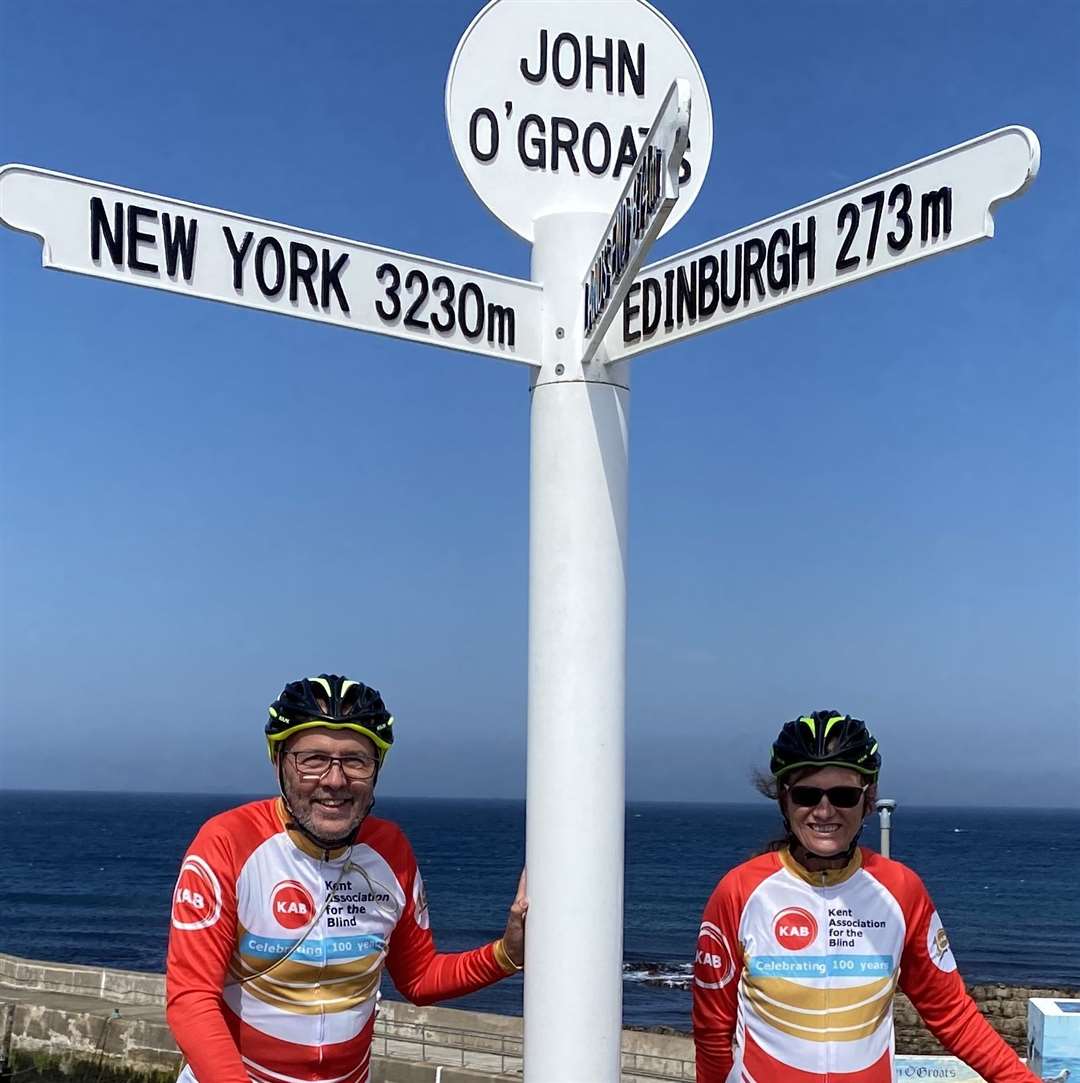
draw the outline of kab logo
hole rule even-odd
[[[694,981],[697,986],[706,989],[721,989],[734,978],[736,969],[733,952],[727,938],[717,925],[704,920],[700,928],[694,967]]]
[[[774,934],[777,941],[781,946],[789,950],[800,950],[810,945],[817,938],[817,924],[813,916],[802,908],[793,907],[784,910],[778,914],[774,920]]]
[[[273,889],[271,895],[271,910],[278,924],[289,929],[298,929],[310,923],[315,916],[315,906],[311,895],[305,887],[297,881],[288,880],[278,883]]]
[[[196,855],[188,855],[183,862],[174,892],[174,899],[172,911],[172,924],[178,930],[196,930],[211,926],[219,919],[222,905],[221,887],[218,878],[207,862]]]

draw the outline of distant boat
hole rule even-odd
[[[1044,1077],[1044,1083],[1066,1083],[1070,1076],[1070,1070],[1067,1068],[1063,1068],[1055,1075],[1051,1077]]]

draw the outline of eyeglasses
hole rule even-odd
[[[345,778],[351,781],[366,781],[374,777],[378,763],[376,759],[365,755],[332,756],[321,752],[312,751],[288,752],[292,756],[298,773],[303,780],[322,780],[329,772],[335,763],[339,766]]]
[[[796,785],[787,787],[791,800],[798,807],[815,808],[825,797],[834,808],[849,809],[856,807],[862,799],[868,786],[836,786],[828,788],[822,788],[811,786]]]

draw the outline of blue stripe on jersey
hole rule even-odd
[[[886,955],[862,955],[846,954],[827,956],[760,956],[750,959],[748,969],[751,976],[799,978],[890,976],[894,968],[893,957]]]
[[[350,959],[386,951],[386,942],[382,937],[371,935],[335,936],[324,940],[308,939],[299,944],[289,957],[295,961],[321,964],[337,960]],[[281,938],[261,936],[246,932],[239,942],[239,950],[242,955],[270,960],[279,958],[289,953],[299,938]]]

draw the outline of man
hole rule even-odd
[[[400,992],[418,1004],[470,993],[521,969],[524,957],[524,876],[500,940],[460,954],[436,954],[422,880],[408,840],[394,823],[370,816],[378,774],[393,741],[393,721],[378,692],[347,678],[327,674],[290,683],[270,707],[265,732],[281,796],[237,807],[212,818],[202,827],[184,858],[174,897],[167,969],[167,1020],[186,1059],[179,1083],[291,1083],[298,1080],[366,1083],[378,988],[384,964]]]

